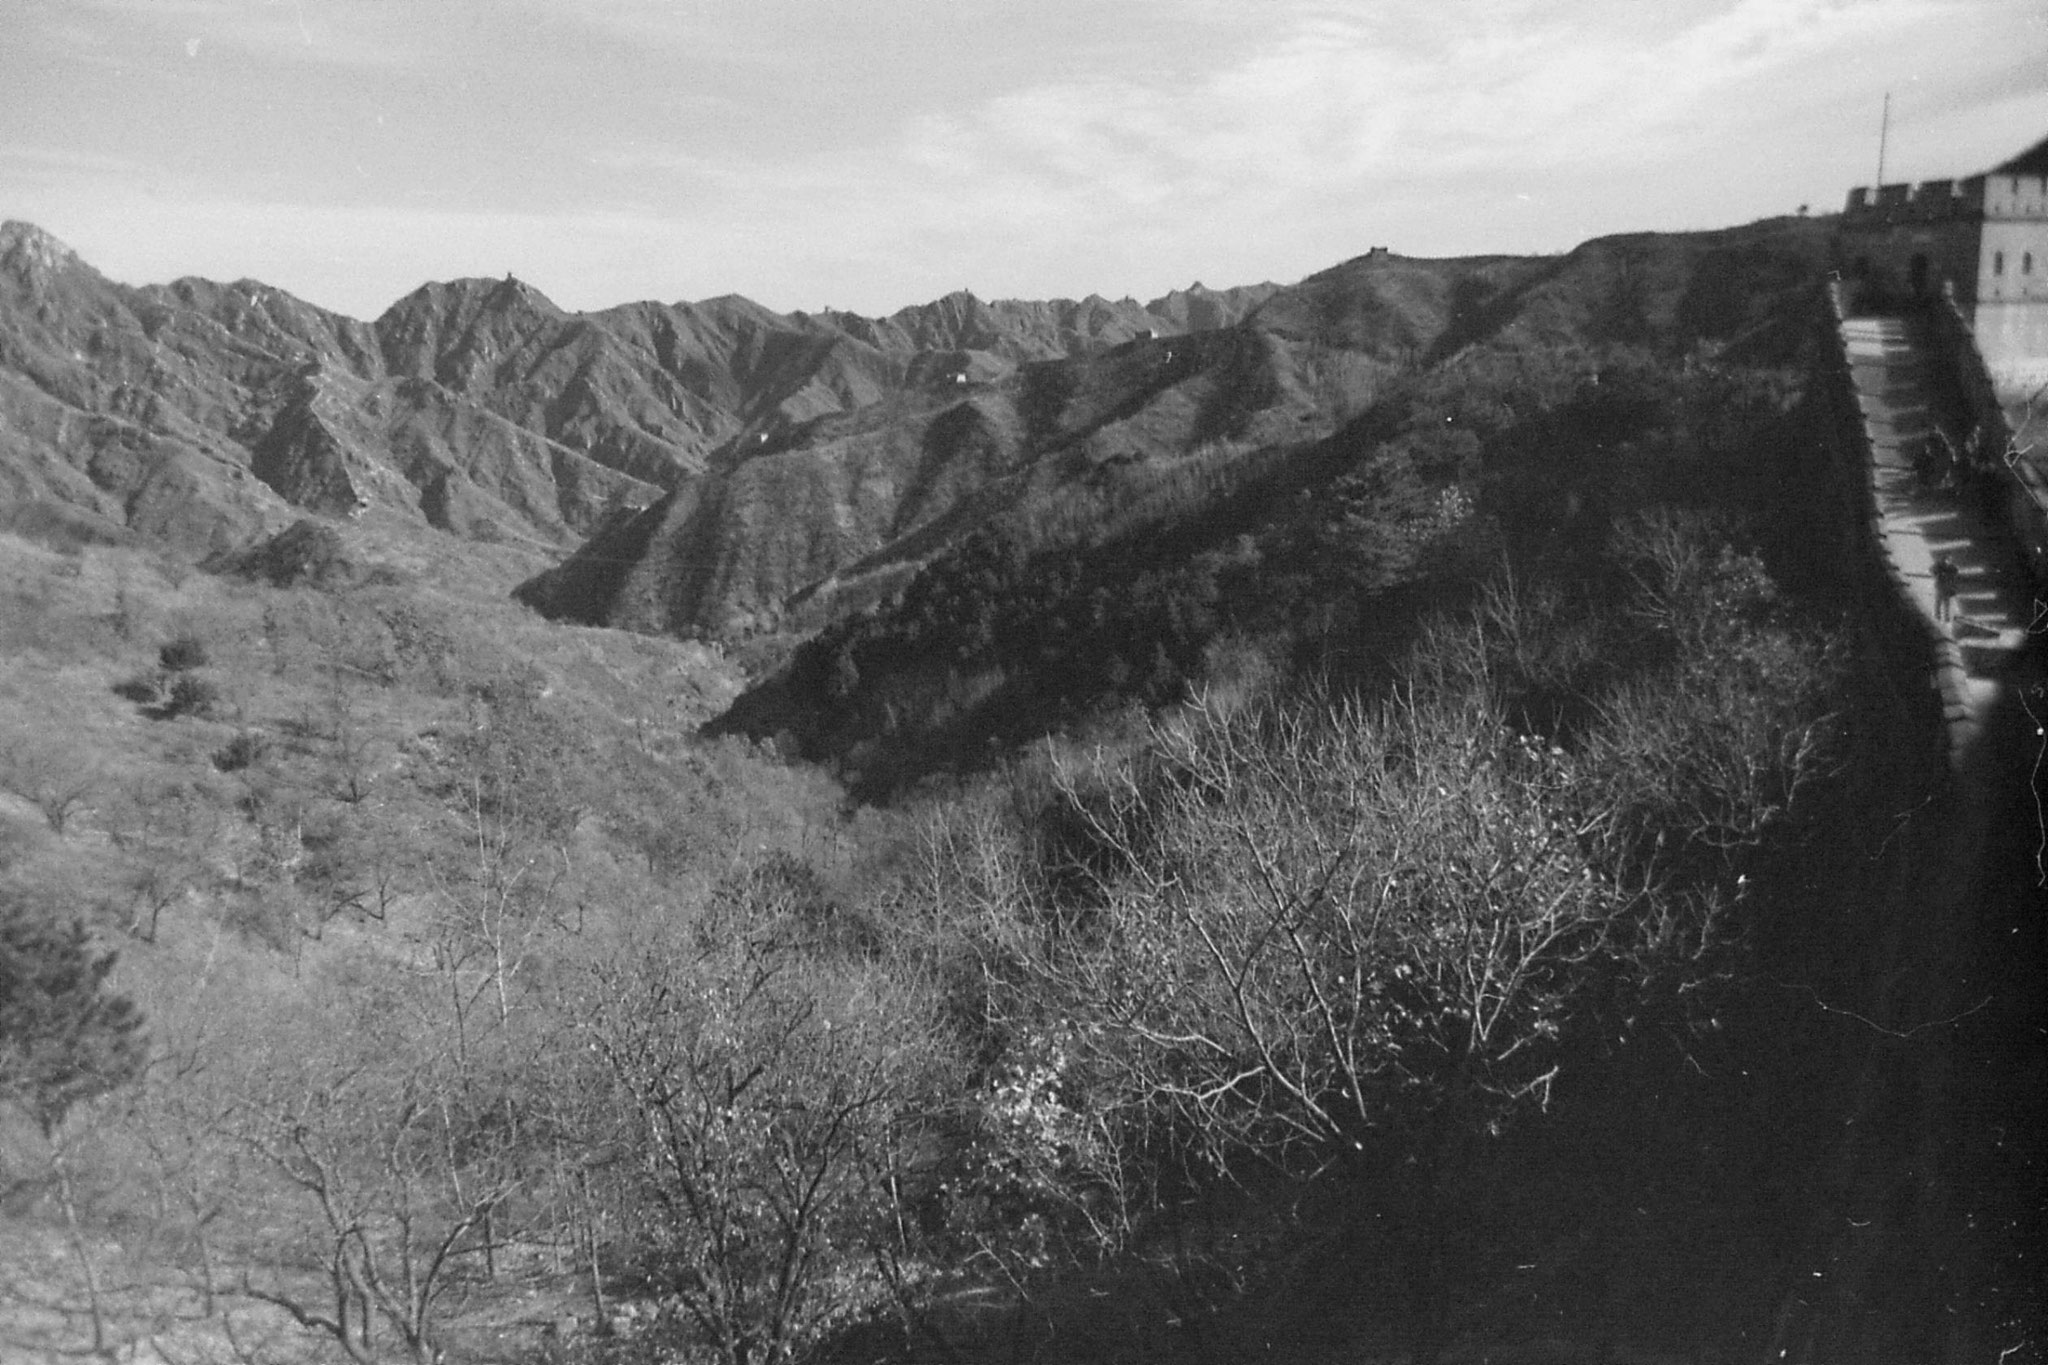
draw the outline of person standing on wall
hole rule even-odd
[[[1950,622],[1954,614],[1954,603],[1961,576],[1960,568],[1950,556],[1943,554],[1935,560],[1932,573],[1935,589],[1937,622]]]

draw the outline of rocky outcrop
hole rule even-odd
[[[354,514],[369,503],[349,473],[349,449],[320,413],[321,389],[311,378],[302,380],[267,432],[251,446],[251,472],[290,504],[308,510],[339,517]]]

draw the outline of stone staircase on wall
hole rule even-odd
[[[1952,763],[1959,768],[1982,737],[1988,719],[2013,683],[2033,619],[2034,593],[2007,534],[1980,488],[1962,479],[1945,486],[1928,486],[1916,471],[1915,455],[1934,427],[1929,341],[1918,322],[1898,317],[1842,317],[1838,330],[1861,423],[1875,542],[1895,587],[1927,629],[1934,656],[1934,681],[1941,695]],[[1958,564],[1962,575],[1951,621],[1940,621],[1932,565],[1943,554]]]

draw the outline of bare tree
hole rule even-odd
[[[422,878],[423,823],[409,818],[383,801],[373,800],[327,815],[316,847],[298,873],[298,886],[318,902],[317,919],[324,922],[346,914],[371,923],[385,923],[395,905],[416,891]]]
[[[1142,1146],[1152,1162],[1232,1171],[1248,1158],[1294,1175],[1353,1170],[1391,1143],[1418,1164],[1414,1211],[1417,1331],[1442,1344],[1440,1193],[1457,1174],[1463,1142],[1500,1126],[1520,1105],[1546,1102],[1569,1012],[1616,942],[1616,923],[1635,899],[1588,859],[1558,797],[1567,773],[1557,757],[1509,731],[1482,693],[1444,699],[1397,696],[1376,708],[1327,700],[1282,709],[1197,704],[1157,724],[1138,755],[1097,754],[1055,762],[1044,824],[1061,833],[1034,856],[1053,860],[1037,901],[1012,907],[1009,929],[990,936],[991,1006],[1013,1038],[1045,1037],[1049,1020],[1065,1021],[1056,1075],[1043,1081],[1112,1116],[1112,1140]],[[964,872],[991,883],[987,870],[1002,861],[977,848]]]
[[[110,1247],[94,1226],[119,1203],[119,1169],[100,1141],[107,1127],[117,1124],[124,1097],[100,1095],[84,1100],[58,1120],[14,1127],[0,1111],[0,1132],[6,1139],[0,1158],[0,1194],[17,1214],[41,1204],[54,1211],[70,1273],[63,1280],[54,1274],[20,1285],[0,1276],[0,1304],[35,1310],[26,1319],[11,1313],[5,1345],[24,1349],[28,1343],[16,1335],[29,1321],[43,1320],[35,1330],[52,1356],[88,1354],[112,1359],[122,1327],[117,1276],[109,1276]],[[89,1340],[89,1349],[76,1348],[81,1336]],[[53,1253],[49,1271],[59,1270]]]
[[[126,932],[147,942],[155,942],[162,914],[208,877],[208,863],[222,836],[219,812],[199,793],[186,783],[170,783],[126,795],[111,807],[106,820],[112,842],[128,861],[124,881],[128,896]]]
[[[1575,818],[1606,863],[1663,892],[1658,909],[1695,904],[1690,926],[1695,954],[1711,946],[1711,901],[1739,872],[1740,860],[1789,814],[1801,791],[1832,768],[1838,726],[1825,707],[1828,672],[1840,663],[1828,638],[1772,622],[1783,606],[1761,563],[1720,540],[1694,518],[1659,512],[1625,522],[1617,536],[1617,554],[1635,587],[1624,613],[1627,628],[1669,642],[1671,660],[1613,684],[1597,699],[1596,716],[1572,755]],[[1665,925],[1664,955],[1677,946]]]
[[[1053,918],[1029,961],[1034,980],[1098,1026],[1147,1103],[1164,1106],[1218,1162],[1240,1150],[1284,1162],[1299,1147],[1321,1163],[1360,1150],[1365,1133],[1450,1105],[1488,1125],[1521,1100],[1543,1097],[1554,1073],[1553,1048],[1582,967],[1599,955],[1628,896],[1588,862],[1553,802],[1562,775],[1547,755],[1516,739],[1478,697],[1431,707],[1400,697],[1374,710],[1348,704],[1231,716],[1198,705],[1155,729],[1150,763],[1065,764],[1055,773],[1058,799],[1087,832],[1096,862],[1089,904]]]
[[[629,1188],[639,1194],[640,1217],[633,1238],[645,1266],[680,1303],[693,1333],[727,1365],[774,1365],[794,1359],[832,1324],[884,1292],[879,1284],[861,1287],[870,1247],[895,1223],[888,1173],[899,1168],[881,1152],[902,1138],[902,1123],[933,1070],[932,1036],[918,1009],[879,974],[802,953],[758,923],[731,937],[598,972],[588,1031],[627,1125],[618,1143],[632,1154]]]
[[[408,1041],[397,1031],[410,1021],[401,1000],[364,1003],[346,1042],[311,1043],[300,1056],[274,1055],[250,1082],[236,1127],[239,1141],[307,1205],[313,1219],[296,1246],[296,1266],[316,1273],[319,1291],[282,1272],[260,1281],[245,1269],[239,1292],[286,1311],[303,1329],[324,1335],[362,1365],[378,1360],[388,1337],[417,1365],[439,1360],[438,1308],[490,1216],[523,1183],[512,1138],[476,1112],[454,1059],[429,1036]]]
[[[24,735],[10,739],[0,749],[0,787],[34,803],[55,835],[63,836],[72,818],[87,807],[103,782],[97,763],[83,750],[62,742]]]
[[[236,1202],[236,1193],[247,1188],[240,1160],[242,1149],[230,1140],[233,1102],[218,1089],[203,1045],[163,1052],[135,1104],[132,1130],[149,1157],[146,1174],[155,1203],[156,1235],[170,1243],[172,1256],[195,1276],[203,1314],[215,1317],[224,1288],[216,1229]]]
[[[517,823],[493,819],[487,814],[481,794],[473,787],[461,852],[428,869],[437,903],[425,946],[454,1011],[458,1055],[466,1056],[474,1028],[469,1020],[476,1005],[488,1000],[495,1016],[493,1027],[504,1029],[512,1017],[515,985],[532,960],[536,946],[550,930],[563,928],[557,917],[556,894],[569,869],[561,847],[543,845]]]
[[[1721,962],[1744,860],[1826,765],[1830,723],[1818,709],[1829,664],[1825,639],[1784,624],[1761,566],[1690,525],[1651,520],[1621,552],[1637,579],[1628,605],[1583,628],[1564,596],[1495,583],[1471,619],[1429,625],[1399,684],[1373,704],[1312,695],[1285,705],[1232,705],[1210,695],[1153,723],[1142,743],[1119,750],[1054,751],[1045,787],[1022,806],[1020,820],[947,818],[927,843],[929,895],[966,905],[986,987],[980,1005],[1000,1046],[1054,1068],[1034,1089],[1084,1111],[1116,1114],[1115,1141],[1226,1174],[1260,1161],[1292,1176],[1368,1171],[1392,1151],[1407,1170],[1418,1356],[1444,1345],[1447,1198],[1475,1144],[1527,1107],[1546,1105],[1567,1034],[1596,997],[1688,988]],[[1604,629],[1664,637],[1622,680],[1599,666]],[[1520,702],[1537,691],[1573,696],[1571,733],[1546,733],[1562,716]]]
[[[935,805],[921,825],[902,903],[890,906],[891,962],[918,963],[969,1036],[969,1052],[984,1058],[959,1108],[959,1146],[950,1154],[945,1182],[949,1247],[944,1259],[993,1270],[1022,1303],[1033,1296],[1035,1272],[1049,1265],[1098,1262],[1127,1248],[1141,1218],[1155,1205],[1153,1156],[1127,1143],[1116,1076],[1091,1065],[1101,1028],[1067,1013],[1064,1001],[1047,994],[1030,964],[1040,942],[1032,910],[1073,894],[1080,871],[1045,846],[1053,841],[1030,818],[1045,792],[1026,774],[1017,774],[1009,788],[987,787]]]

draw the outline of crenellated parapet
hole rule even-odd
[[[1844,214],[1844,227],[1882,228],[1905,223],[1932,223],[1981,220],[1986,210],[1984,176],[1960,180],[1943,180],[1856,187],[1850,191]]]
[[[1843,226],[1869,230],[1910,223],[1977,222],[1988,220],[2048,220],[2048,174],[2004,174],[1995,172],[1961,179],[1860,186],[1850,189],[1843,215]]]

